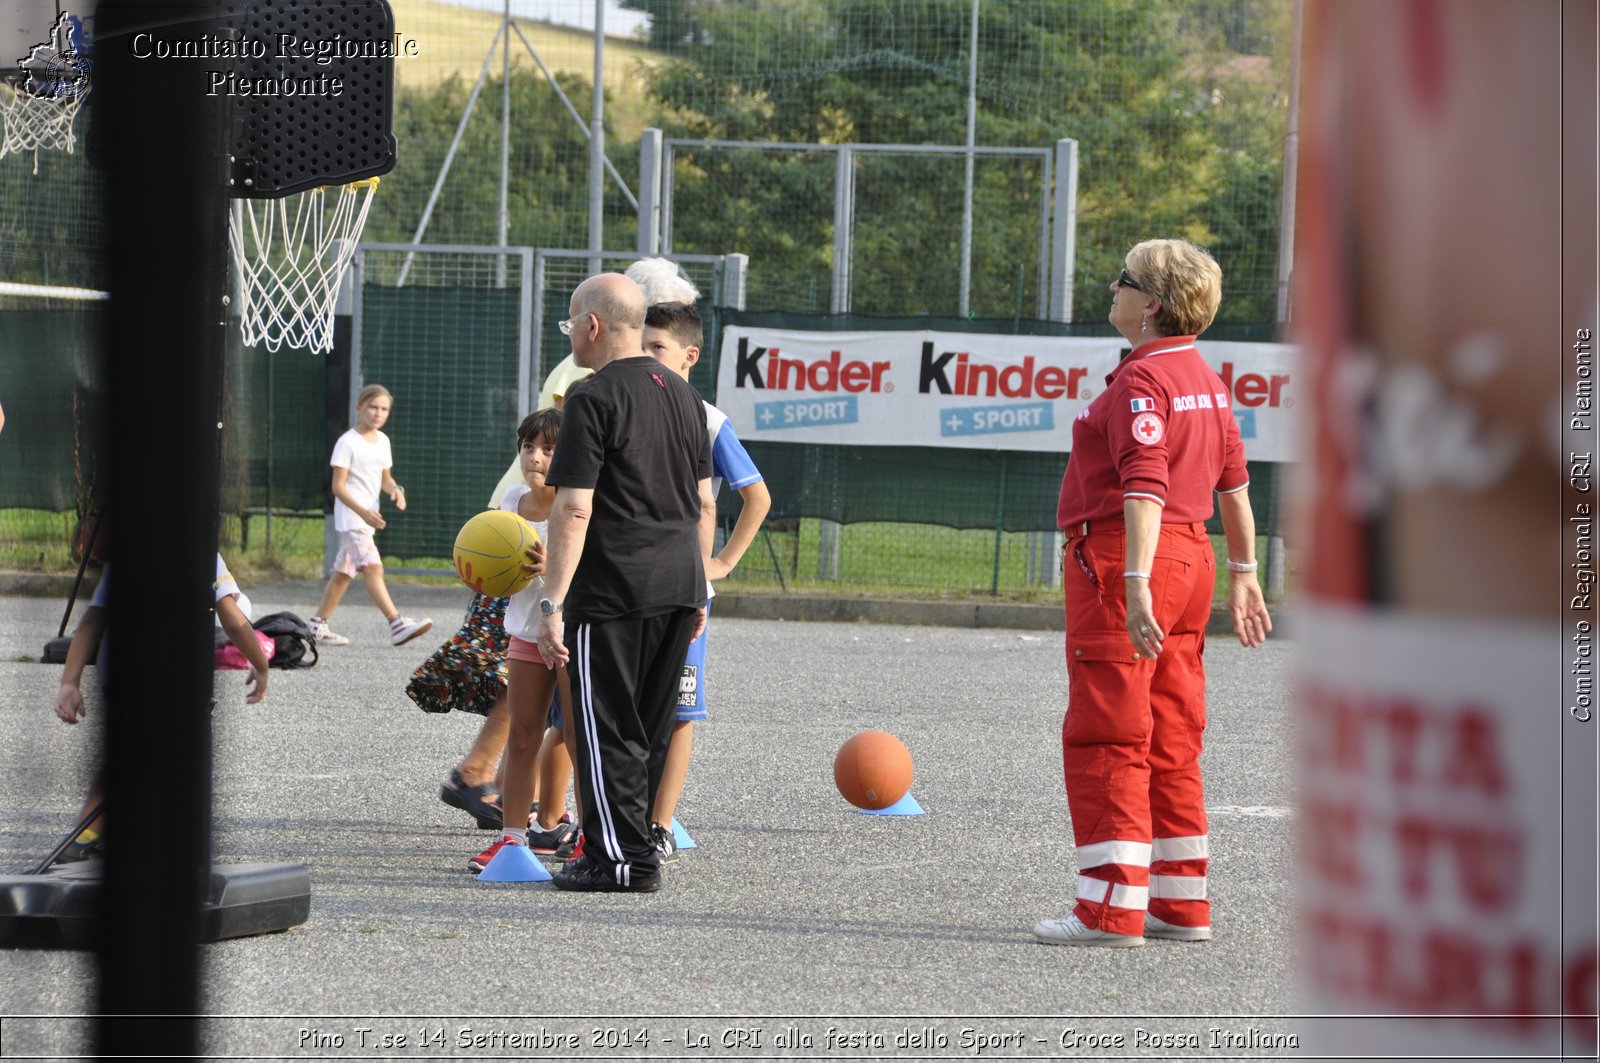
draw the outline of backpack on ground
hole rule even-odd
[[[253,626],[256,630],[272,637],[275,643],[275,651],[268,662],[272,668],[311,668],[318,662],[318,652],[315,638],[307,622],[294,613],[285,611],[267,615],[255,621]]]

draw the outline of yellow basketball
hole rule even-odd
[[[488,510],[475,515],[464,524],[454,541],[453,560],[458,576],[470,589],[491,597],[501,597],[513,594],[525,588],[532,580],[521,568],[526,560],[525,551],[539,540],[533,526],[519,515],[508,510]]]

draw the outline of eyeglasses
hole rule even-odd
[[[565,336],[570,336],[576,323],[580,317],[588,315],[581,315],[574,317],[562,320],[558,324],[558,328],[561,334]]]
[[[1121,270],[1118,279],[1113,283],[1118,287],[1127,287],[1137,291],[1143,292],[1144,290],[1141,284],[1136,281],[1125,268]]]

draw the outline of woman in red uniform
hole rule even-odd
[[[1183,240],[1149,240],[1134,246],[1112,290],[1111,322],[1133,347],[1074,425],[1073,448],[1061,490],[1057,519],[1066,536],[1063,574],[1070,701],[1062,732],[1065,781],[1080,868],[1076,904],[1067,914],[1035,924],[1035,936],[1045,943],[1124,947],[1143,945],[1146,936],[1201,942],[1212,937],[1206,883],[1208,840],[1199,758],[1205,721],[1203,647],[1214,582],[1215,559],[1205,527],[1217,497],[1227,542],[1231,614],[1244,646],[1260,646],[1272,627],[1256,575],[1254,518],[1250,507],[1245,457],[1225,386],[1195,349],[1195,337],[1212,322],[1221,298],[1221,270],[1211,256]]]

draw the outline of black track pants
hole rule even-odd
[[[565,628],[565,641],[571,655],[568,667],[575,706],[570,716],[577,743],[578,792],[584,835],[584,854],[594,861],[615,865],[619,882],[626,882],[631,870],[654,871],[660,862],[650,835],[649,811],[663,768],[675,716],[679,681],[697,617],[693,608],[645,618],[627,618],[596,623],[571,622]]]

